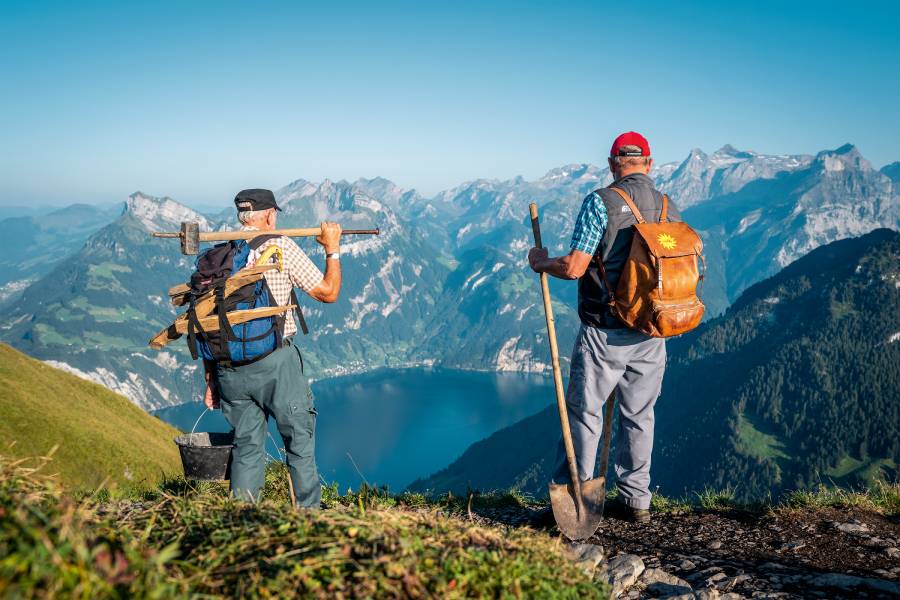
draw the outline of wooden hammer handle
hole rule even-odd
[[[281,229],[265,231],[234,231],[212,232],[201,232],[199,235],[199,241],[224,241],[244,239],[252,239],[260,235],[280,235],[288,237],[311,237],[321,235],[321,227],[314,228],[303,228]],[[342,235],[379,235],[380,229],[356,230],[349,229],[347,230],[342,230]]]
[[[199,241],[216,241],[249,240],[261,235],[280,235],[288,237],[309,237],[321,235],[321,227],[314,228],[299,228],[262,231],[233,231],[199,232]],[[380,229],[352,229],[342,230],[341,235],[380,235]],[[180,232],[154,232],[152,236],[162,238],[179,238],[183,236]]]

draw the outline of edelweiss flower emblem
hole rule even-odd
[[[667,250],[670,250],[675,248],[677,244],[675,238],[670,235],[665,233],[662,233],[657,236],[657,240],[662,247]]]

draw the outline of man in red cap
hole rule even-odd
[[[608,161],[614,180],[609,187],[596,190],[585,198],[575,223],[569,255],[550,258],[546,249],[532,248],[528,255],[531,268],[538,273],[544,272],[561,279],[578,279],[578,309],[581,325],[573,350],[566,399],[580,477],[584,480],[595,478],[597,452],[603,426],[603,405],[615,389],[619,403],[618,449],[614,467],[619,491],[618,511],[634,521],[648,521],[650,517],[650,468],[654,427],[654,404],[660,392],[666,360],[665,341],[629,328],[608,310],[611,294],[602,281],[601,262],[605,269],[609,285],[614,291],[631,247],[635,217],[628,205],[613,187],[626,191],[648,223],[658,220],[662,209],[662,196],[649,176],[653,163],[647,139],[635,132],[626,132],[613,142]],[[569,479],[564,449],[560,441],[553,480],[565,484]],[[667,219],[680,221],[679,213],[670,200]]]

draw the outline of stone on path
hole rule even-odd
[[[844,533],[847,533],[853,535],[867,535],[869,532],[869,528],[866,524],[857,522],[849,522],[845,523],[837,523],[834,525],[836,529]]]
[[[645,570],[640,579],[641,583],[645,586],[646,592],[656,597],[671,600],[683,598],[694,598],[692,587],[687,582],[680,578],[657,568],[651,568]]]
[[[593,576],[594,572],[597,567],[605,558],[603,547],[598,545],[583,543],[568,542],[563,544],[563,554],[583,570],[588,576]]]
[[[744,600],[746,597],[736,593],[721,593],[712,588],[706,588],[696,591],[694,596],[696,600]]]
[[[643,560],[639,556],[628,554],[620,554],[610,560],[603,566],[597,576],[603,579],[610,584],[612,591],[612,597],[617,598],[626,590],[637,582],[645,568]]]
[[[806,581],[810,586],[821,588],[836,588],[846,590],[865,590],[882,592],[895,595],[900,597],[900,585],[892,582],[878,579],[860,577],[838,573],[827,573],[807,578]]]
[[[683,571],[693,571],[697,565],[692,561],[688,559],[680,559],[674,566]]]

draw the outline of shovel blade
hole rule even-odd
[[[590,538],[596,531],[602,518],[606,493],[605,478],[602,477],[582,482],[581,487],[583,506],[583,510],[579,512],[572,484],[549,484],[549,492],[553,514],[559,530],[569,539],[575,541],[581,541]]]

